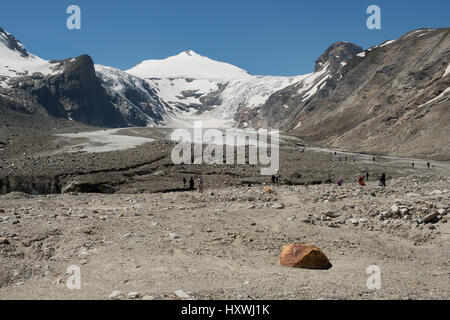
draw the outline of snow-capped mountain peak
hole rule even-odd
[[[0,29],[0,45],[12,51],[14,51],[21,55],[21,56],[25,58],[30,56],[29,55],[25,48],[13,35],[1,28]]]
[[[200,55],[194,51],[192,50],[187,50],[182,52],[181,51],[180,55],[195,56],[202,56]]]
[[[131,69],[126,71],[128,73],[143,78],[182,78],[205,79],[237,79],[250,77],[247,71],[227,63],[214,60],[199,54],[192,50],[186,50],[176,55],[160,60],[147,60],[142,62]]]
[[[36,72],[44,74],[52,74],[58,72],[58,71],[54,69],[51,63],[28,52],[25,48],[13,35],[1,28],[0,29],[0,86],[5,87],[7,86],[5,81],[11,77],[15,77],[27,74],[30,75]]]

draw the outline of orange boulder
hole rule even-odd
[[[321,250],[314,246],[298,244],[291,244],[283,247],[282,251],[280,255],[280,264],[283,266],[295,268],[316,269],[328,269],[330,266],[329,260]]]

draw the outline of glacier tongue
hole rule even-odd
[[[304,80],[312,75],[304,75],[291,77],[273,76],[252,76],[244,70],[229,64],[212,60],[193,51],[189,50],[163,60],[147,60],[124,72],[117,69],[96,65],[97,75],[102,78],[105,86],[121,95],[125,93],[131,87],[140,91],[146,97],[150,88],[157,98],[160,106],[159,110],[163,120],[158,125],[173,127],[192,127],[194,121],[202,121],[208,126],[224,128],[237,126],[234,118],[236,113],[242,108],[254,109],[263,105],[272,94],[289,86]],[[141,106],[137,106],[138,110],[142,110]],[[151,120],[148,125],[154,125]]]

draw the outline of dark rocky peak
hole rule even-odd
[[[23,45],[11,34],[6,31],[0,27],[0,44],[4,44],[8,49],[19,52],[22,56],[26,58],[29,57],[29,54]]]
[[[78,57],[70,60],[65,63],[66,72],[66,76],[69,78],[73,77],[78,78],[91,78],[96,77],[94,63],[92,59],[89,55],[82,55]]]
[[[363,51],[363,48],[352,43],[339,41],[335,43],[326,49],[324,53],[316,60],[315,67],[315,73],[320,71],[329,63],[329,70],[333,73],[340,69],[357,54]]]

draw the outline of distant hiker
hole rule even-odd
[[[365,186],[364,179],[364,177],[363,176],[359,176],[357,180],[357,181],[360,185],[361,186]]]
[[[345,156],[345,162],[347,162],[347,156]]]
[[[183,180],[183,187],[186,188],[187,179],[184,177]]]
[[[370,174],[368,173],[370,172],[366,172],[366,180],[369,181]]]
[[[275,174],[274,176],[273,174],[271,179],[273,184],[275,184],[276,179]]]
[[[335,152],[335,156],[337,156],[337,152]]]
[[[431,163],[429,162],[427,162],[427,166],[429,170],[430,169]]]
[[[340,187],[341,186],[343,185],[343,179],[344,178],[340,177],[337,183]]]
[[[379,182],[380,180],[379,186],[384,187],[386,187],[386,175],[384,172],[381,176]]]
[[[415,163],[412,163],[412,167],[414,170],[415,167]]]
[[[203,182],[201,177],[199,177],[198,180],[199,189],[199,193],[203,193]]]
[[[375,163],[376,162],[376,158],[374,156],[373,158],[373,162]]]
[[[193,177],[191,177],[189,183],[189,188],[190,190],[194,190],[194,183],[195,185]]]

